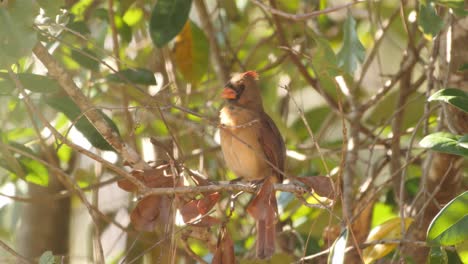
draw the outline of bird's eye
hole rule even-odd
[[[238,94],[242,94],[243,90],[244,92],[245,86],[244,84],[240,84],[239,87]]]

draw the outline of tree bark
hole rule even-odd
[[[68,251],[70,207],[70,198],[69,196],[58,199],[51,198],[51,194],[55,194],[65,189],[62,185],[54,176],[49,174],[49,187],[44,187],[33,184],[28,184],[28,195],[39,202],[24,204],[21,209],[21,223],[18,232],[18,247],[21,254],[29,258],[37,258],[42,255],[45,251],[52,251],[54,255],[68,256]]]

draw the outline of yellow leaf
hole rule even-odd
[[[397,217],[389,220],[373,228],[366,239],[366,243],[381,240],[396,240],[401,238],[401,218]],[[378,244],[371,246],[367,247],[363,252],[363,256],[365,264],[373,263],[374,261],[383,257],[392,251],[397,245],[396,243],[386,243],[384,244]],[[415,219],[409,218],[404,218],[406,231],[410,225]]]
[[[177,69],[188,82],[195,84],[200,81],[200,80],[207,71],[208,63],[208,42],[202,30],[195,24],[190,21],[187,21],[183,29],[175,38],[175,45],[172,53]]]

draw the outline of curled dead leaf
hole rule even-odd
[[[156,221],[160,213],[161,201],[160,196],[148,196],[139,201],[137,205],[133,210],[130,216],[131,221],[137,231],[154,231]]]
[[[212,264],[231,264],[235,263],[235,259],[234,248],[233,242],[230,236],[225,227],[221,228],[215,253],[213,257]]]
[[[196,200],[192,200],[183,205],[180,209],[181,214],[185,223],[193,225],[202,226],[210,226],[221,223],[218,219],[206,215],[214,206],[220,198],[220,193],[213,193],[203,197],[202,199]]]
[[[175,180],[171,172],[171,168],[168,164],[164,164],[151,169],[143,170],[135,170],[130,173],[138,180],[142,182],[148,187],[152,188],[163,187],[173,187]],[[126,179],[122,179],[117,182],[118,186],[122,189],[129,192],[137,192],[137,187],[130,180]]]
[[[308,176],[306,177],[291,177],[295,180],[300,182],[304,184],[320,196],[325,197],[331,199],[335,199],[336,195],[335,190],[333,182],[331,178],[324,176]]]

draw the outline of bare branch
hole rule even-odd
[[[349,3],[325,9],[303,14],[291,14],[277,9],[272,6],[268,6],[257,0],[251,0],[251,2],[252,2],[261,8],[265,11],[270,13],[281,17],[284,18],[295,21],[301,21],[310,19],[318,16],[321,15],[333,12],[350,7],[351,6],[359,3],[366,2],[363,0],[359,0]]]

